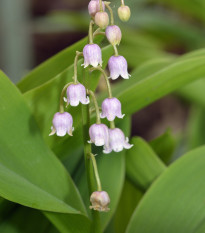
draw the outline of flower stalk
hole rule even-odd
[[[101,123],[100,117],[100,113],[99,108],[96,97],[93,91],[89,90],[88,91],[88,92],[91,96],[93,100],[96,113],[96,123],[99,124]]]
[[[94,67],[89,70],[91,71],[98,70],[102,73],[104,78],[106,82],[108,93],[109,98],[112,98],[112,93],[110,83],[108,79],[108,77],[105,71],[99,66],[98,67]]]
[[[111,25],[114,25],[114,17],[112,8],[108,5],[110,5],[110,2],[104,2],[104,3],[110,14],[110,21]]]
[[[62,113],[64,112],[64,99],[65,93],[69,85],[73,84],[73,82],[71,82],[67,84],[63,87],[60,98],[60,103],[59,112]]]
[[[83,54],[82,52],[76,51],[76,55],[74,61],[74,75],[73,80],[74,84],[77,84],[78,80],[77,79],[77,65],[79,57],[80,56],[84,55]]]
[[[100,179],[97,166],[95,156],[91,153],[90,152],[90,157],[92,161],[94,172],[96,180],[97,185],[97,189],[98,191],[102,191],[102,188]]]

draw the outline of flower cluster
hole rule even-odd
[[[90,139],[87,143],[93,143],[97,146],[103,146],[103,152],[107,154],[113,151],[118,153],[124,149],[129,149],[133,146],[129,143],[129,139],[126,137],[121,129],[115,127],[114,119],[118,118],[122,119],[124,116],[121,109],[121,103],[117,98],[113,97],[110,84],[109,79],[115,80],[119,78],[120,76],[125,79],[129,79],[128,66],[126,59],[122,56],[118,54],[117,46],[119,46],[121,41],[122,35],[120,28],[116,25],[114,23],[113,13],[109,2],[105,2],[101,0],[90,0],[88,7],[88,11],[91,17],[89,32],[89,44],[85,45],[82,52],[76,52],[76,55],[74,63],[74,71],[73,82],[66,84],[61,93],[60,107],[60,111],[56,113],[53,118],[53,123],[51,135],[55,134],[58,136],[62,137],[67,134],[71,136],[74,129],[73,126],[73,119],[70,113],[64,111],[64,100],[69,105],[75,107],[79,105],[80,103],[86,105],[90,103],[90,97],[92,98],[95,106],[96,116],[96,123],[90,126],[89,131],[89,135]],[[77,67],[78,57],[82,55],[84,59],[83,68],[92,66],[91,71],[98,70],[102,72],[106,82],[108,90],[108,98],[103,100],[100,113],[99,107],[94,93],[79,82],[77,78]],[[104,191],[101,190],[101,186],[98,175],[95,159],[93,155],[91,156],[95,172],[96,179],[98,182],[98,190],[92,194],[90,200],[92,204],[91,209],[102,211],[108,211],[108,205],[110,201],[108,194]],[[109,43],[113,46],[114,54],[109,58],[108,62],[109,78],[102,68],[102,54],[100,46],[93,42],[94,36],[99,33],[105,35]],[[130,16],[130,11],[129,7],[124,5],[124,1],[121,0],[122,3],[118,10],[119,18],[123,21],[127,21]],[[110,128],[105,124],[101,123],[101,119],[106,118],[110,123]],[[99,27],[98,28],[93,35],[93,28],[94,24]],[[110,14],[110,19],[108,14],[105,10],[107,8]],[[67,94],[67,98],[64,98],[65,94]]]

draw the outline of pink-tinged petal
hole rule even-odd
[[[120,28],[116,25],[112,25],[107,27],[105,32],[106,34],[106,36],[109,42],[113,45],[119,45],[121,40],[122,36]]]
[[[71,131],[72,133],[72,127],[73,121],[72,116],[68,113],[67,112],[61,113],[58,112],[54,115],[53,120],[53,125],[53,129],[50,135],[53,135],[55,132],[57,136],[61,136],[61,137],[66,135],[66,133]]]
[[[103,191],[96,191],[92,193],[90,199],[91,204],[90,209],[93,209],[97,211],[104,212],[110,211],[109,210],[108,206],[110,202],[109,194],[108,196],[107,192]]]
[[[91,0],[88,5],[88,11],[90,15],[90,16],[94,17],[96,13],[100,11],[100,7],[99,0]],[[104,12],[105,8],[104,1],[103,3],[102,1],[103,10]]]
[[[103,101],[102,106],[102,112],[100,116],[102,117],[100,118],[104,118],[106,117],[109,121],[113,121],[115,118],[116,117],[123,118],[124,116],[123,114],[122,116],[121,109],[121,105],[120,101],[116,98],[112,97],[114,98],[107,98]]]
[[[116,152],[119,152],[123,150],[123,148],[128,149],[129,149],[134,145],[130,145],[128,142],[128,138],[125,138],[124,134],[121,129],[117,128],[113,128],[115,129],[109,129],[109,150],[104,149],[105,153],[108,153],[110,149],[111,150],[112,150]]]
[[[80,102],[83,104],[88,104],[89,102],[89,97],[86,97],[86,91],[85,87],[81,84],[70,84],[72,85],[68,86],[67,91],[67,102],[70,103],[71,106],[78,106]]]
[[[107,146],[109,142],[109,140],[108,127],[106,125],[102,124],[93,124],[89,129],[90,141],[94,143],[97,146],[102,146],[106,145]]]
[[[110,58],[108,62],[108,66],[110,73],[110,78],[114,80],[118,78],[120,76],[121,76],[125,79],[129,79],[129,76],[127,68],[127,63],[126,59],[122,56],[114,56],[110,57]]]
[[[92,66],[96,67],[99,65],[97,64],[102,65],[102,55],[100,47],[96,44],[88,44],[84,47],[83,51],[84,59],[84,67],[85,69],[88,65],[92,65]]]

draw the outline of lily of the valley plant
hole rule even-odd
[[[96,123],[89,126],[89,134],[90,140],[85,143],[92,143],[96,146],[103,146],[103,151],[106,155],[113,151],[118,152],[122,151],[124,149],[130,149],[133,145],[129,144],[129,140],[125,135],[121,129],[115,127],[115,118],[123,118],[125,114],[122,114],[121,105],[120,101],[117,98],[113,97],[109,79],[115,80],[119,78],[120,76],[125,79],[129,79],[128,67],[126,59],[118,53],[117,45],[118,47],[121,41],[122,35],[120,28],[114,24],[113,12],[109,2],[98,0],[91,0],[88,6],[88,11],[91,17],[89,29],[89,43],[83,48],[83,52],[76,51],[76,56],[74,60],[74,71],[73,82],[66,84],[63,89],[61,95],[59,112],[55,113],[53,120],[52,131],[50,135],[64,136],[68,133],[72,137],[74,133],[73,120],[72,115],[65,111],[64,102],[66,102],[66,106],[70,105],[76,107],[80,104],[87,105],[93,100],[96,116]],[[89,67],[90,71],[94,71],[96,70],[101,71],[107,85],[108,97],[102,101],[101,114],[96,98],[95,93],[88,88],[89,86],[87,81],[87,85],[80,83],[78,79],[77,68],[77,64],[79,56],[83,56],[84,60],[83,68]],[[90,146],[90,150],[85,150],[85,158],[92,160],[97,186],[97,190],[91,193],[90,200],[91,204],[90,209],[97,211],[109,211],[108,206],[110,202],[109,194],[104,190],[102,190],[101,182],[99,176],[96,161]],[[113,47],[114,54],[110,57],[108,62],[109,76],[107,76],[106,71],[102,69],[102,65],[103,61],[101,49],[99,45],[93,42],[93,37],[98,34],[105,34],[108,41]],[[130,17],[130,10],[128,6],[126,6],[122,0],[122,4],[118,11],[119,18],[123,21],[127,21]],[[101,118],[107,118],[110,124],[109,127],[105,124],[101,123]],[[94,33],[93,32],[94,26],[98,27]],[[110,16],[108,14],[104,9],[108,9]],[[65,98],[65,94],[67,94],[67,98]]]

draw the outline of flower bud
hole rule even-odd
[[[107,13],[103,11],[104,12],[97,12],[95,15],[95,21],[96,25],[97,25],[101,28],[103,29],[107,27],[109,23],[109,17]]]
[[[103,101],[102,106],[102,113],[100,115],[101,118],[105,118],[105,117],[110,121],[112,121],[116,118],[114,117],[122,118],[124,117],[124,113],[122,116],[121,109],[121,105],[120,101],[116,98],[107,98]]]
[[[111,56],[108,62],[108,66],[110,73],[110,78],[114,80],[118,78],[120,76],[121,76],[125,79],[129,79],[128,67],[126,59],[122,56]]]
[[[84,68],[85,68],[90,65],[94,66],[92,67],[97,67],[99,63],[100,66],[102,66],[102,55],[100,47],[96,44],[88,44],[84,47],[83,51],[84,61]]]
[[[127,137],[125,138],[124,134],[121,129],[117,128],[113,128],[115,129],[109,129],[109,147],[105,148],[104,148],[103,152],[107,154],[111,152],[112,150],[116,152],[119,152],[123,150],[123,148],[128,149],[129,149],[134,145],[132,145],[128,143],[129,139]]]
[[[78,106],[80,101],[83,104],[88,104],[89,102],[89,97],[86,97],[86,91],[85,87],[81,84],[80,83],[78,84],[72,84],[68,86],[67,91],[67,105],[70,104],[72,106]]]
[[[107,27],[105,32],[106,34],[106,36],[109,42],[113,45],[119,45],[121,40],[122,36],[120,28],[116,25],[112,25]]]
[[[128,6],[122,5],[118,8],[118,15],[120,19],[120,20],[125,22],[128,21],[131,15],[130,8]]]
[[[92,206],[90,206],[90,209],[93,209],[98,211],[105,212],[109,211],[108,204],[109,206],[110,200],[108,193],[104,191],[96,191],[92,193],[90,199],[90,203],[91,201]]]
[[[56,132],[57,136],[61,136],[61,137],[66,135],[67,132],[71,137],[72,135],[72,131],[75,129],[71,126],[73,125],[73,120],[71,115],[67,112],[59,113],[58,111],[54,116],[52,121],[53,125],[51,128],[52,132],[48,135],[50,136],[55,134]]]
[[[89,143],[93,143],[97,146],[105,146],[107,149],[109,144],[109,140],[108,127],[104,124],[93,124],[89,129],[90,140]]]
[[[88,11],[90,15],[90,16],[94,17],[96,13],[100,11],[100,5],[99,0],[91,0],[88,5]],[[105,10],[105,5],[103,1],[102,3],[103,11]]]

